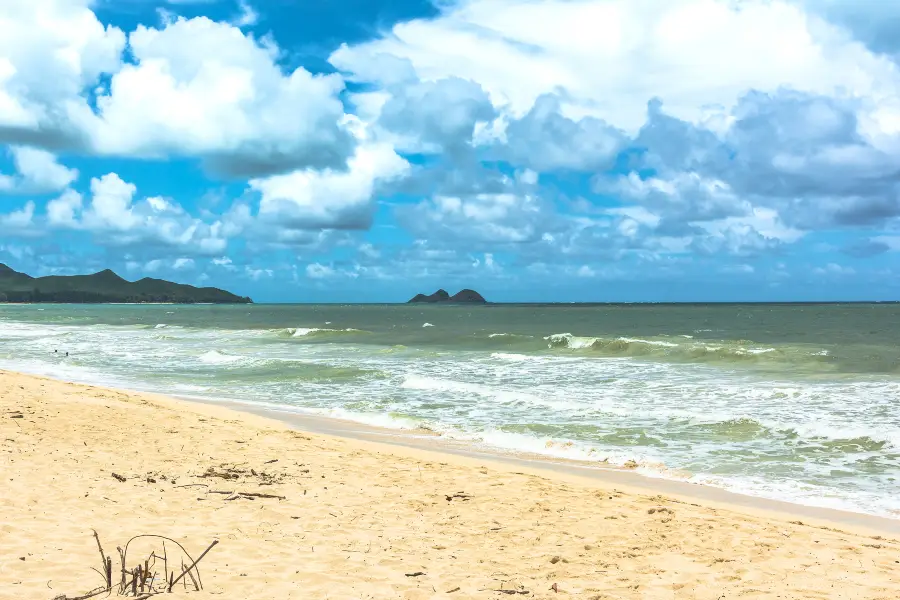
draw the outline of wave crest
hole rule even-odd
[[[570,333],[559,333],[545,337],[548,349],[586,351],[607,356],[664,358],[677,361],[722,362],[769,361],[811,362],[822,363],[830,357],[828,350],[794,347],[781,348],[757,346],[746,340],[714,342],[700,342],[684,337],[667,340],[620,337],[592,337],[576,336]]]
[[[336,336],[352,334],[368,333],[364,330],[352,328],[337,329],[329,328],[299,328],[287,328],[276,330],[277,336],[287,338],[302,338],[323,337]]]

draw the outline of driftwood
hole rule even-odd
[[[227,491],[219,490],[210,490],[208,493],[225,495],[230,496],[225,500],[229,501],[241,498],[250,499],[260,498],[286,500],[285,496],[270,494],[250,492]]]

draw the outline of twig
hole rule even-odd
[[[126,565],[125,557],[125,553],[121,547],[116,547],[120,555],[121,565],[121,570],[120,593],[122,593],[125,591],[126,583],[126,570],[125,563]]]
[[[169,578],[167,567],[167,554],[165,546],[165,540],[163,540],[163,552],[164,574],[163,581],[166,582],[170,579]]]
[[[269,494],[259,493],[255,493],[239,492],[239,494],[246,497],[250,497],[267,498],[284,500],[287,498],[284,496]]]
[[[84,595],[75,597],[70,597],[63,595],[57,596],[52,600],[85,600],[91,598],[107,591],[105,588],[100,587]]]
[[[92,530],[96,541],[101,558],[103,569],[105,573],[106,584],[107,590],[111,589],[111,562],[108,562],[100,541],[99,536],[96,530]],[[101,576],[105,575],[102,572]]]
[[[195,578],[192,570],[188,570],[188,574],[191,580],[195,587],[195,591],[200,591],[201,588],[196,578]]]
[[[172,590],[172,586],[184,577],[184,575],[198,563],[214,546],[218,544],[218,540],[214,540],[206,550],[189,566],[187,570],[182,572],[181,575],[170,584],[169,588],[169,592],[173,591]]]

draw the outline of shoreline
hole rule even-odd
[[[214,540],[220,542],[201,563],[203,591],[172,597],[300,598],[498,598],[510,595],[557,600],[564,596],[600,599],[797,598],[863,597],[884,599],[900,597],[898,522],[874,517],[847,521],[847,514],[782,507],[750,497],[746,507],[724,493],[708,498],[711,488],[653,480],[628,472],[589,470],[559,463],[539,464],[526,458],[506,459],[438,447],[433,436],[402,439],[374,428],[362,429],[334,419],[305,418],[293,423],[218,403],[205,403],[0,371],[0,473],[0,557],[0,600],[81,596],[96,588],[99,578],[91,569],[99,559],[93,530],[108,550],[146,533],[176,540],[196,556]],[[142,557],[165,550],[148,539],[128,552]],[[177,563],[171,544],[168,557]]]
[[[47,376],[13,371],[6,372],[62,383],[70,383],[118,392],[153,396],[158,400],[197,406],[217,407],[245,415],[253,415],[305,433],[364,443],[376,451],[395,451],[399,449],[414,453],[428,452],[438,459],[452,458],[491,464],[507,470],[513,467],[551,478],[562,477],[596,485],[614,485],[634,493],[665,494],[686,501],[696,501],[727,510],[751,511],[758,514],[767,514],[783,520],[801,518],[827,526],[851,527],[877,534],[887,532],[900,537],[900,519],[868,513],[809,505],[730,491],[720,487],[662,477],[655,477],[623,467],[607,466],[571,459],[557,458],[543,454],[529,454],[487,446],[481,447],[468,441],[450,439],[426,430],[396,429],[367,424],[359,421],[315,414],[233,399],[216,399],[180,394],[169,394],[84,382],[72,382]]]
[[[733,491],[717,486],[680,480],[663,476],[655,476],[611,464],[594,463],[544,454],[534,454],[485,445],[480,446],[471,441],[453,439],[425,430],[382,427],[359,421],[295,410],[286,404],[283,410],[274,405],[229,398],[212,398],[178,393],[168,394],[151,390],[83,380],[60,379],[40,372],[14,371],[0,367],[0,371],[64,383],[71,383],[133,394],[144,394],[190,405],[219,407],[276,421],[291,428],[310,433],[384,445],[390,448],[403,448],[477,459],[508,466],[513,465],[534,470],[546,475],[564,473],[603,484],[613,484],[648,493],[656,491],[721,506],[761,511],[785,517],[798,516],[827,523],[864,528],[871,531],[890,531],[900,537],[900,518],[851,510],[816,506]]]
[[[726,510],[750,511],[776,516],[782,520],[800,518],[826,525],[856,528],[876,534],[887,532],[900,537],[900,519],[859,512],[812,506],[734,492],[718,487],[660,477],[653,477],[622,467],[594,465],[575,460],[556,459],[546,455],[508,452],[488,447],[482,448],[467,442],[449,439],[425,430],[420,431],[384,428],[349,420],[255,405],[250,402],[205,399],[174,394],[168,398],[186,403],[219,407],[272,420],[306,433],[362,442],[380,451],[406,450],[415,453],[427,452],[441,458],[463,459],[468,462],[489,463],[498,468],[524,470],[545,477],[579,481],[596,485],[612,485],[632,493],[663,494],[687,501],[695,501]]]

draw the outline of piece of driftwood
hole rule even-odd
[[[472,496],[463,492],[457,492],[457,493],[450,495],[445,496],[448,502],[454,499],[461,499],[465,501],[471,500]]]
[[[285,496],[270,494],[250,492],[227,491],[217,490],[210,490],[209,493],[225,495],[230,496],[225,500],[234,500],[242,497],[248,499],[260,498],[286,500]]]

